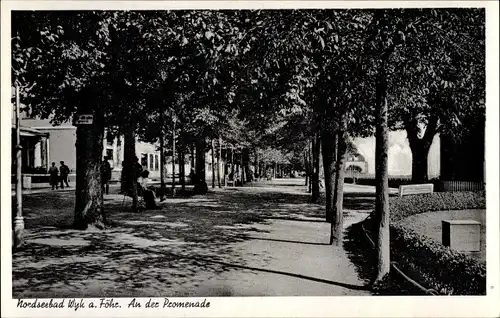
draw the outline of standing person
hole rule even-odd
[[[70,171],[68,166],[66,165],[65,165],[64,161],[60,161],[60,166],[59,170],[60,174],[60,183],[61,189],[64,189],[64,183],[69,188],[68,180],[68,176]]]
[[[189,176],[190,182],[193,185],[197,183],[196,176],[194,168],[192,168],[191,167]]]
[[[55,162],[52,162],[52,164],[48,172],[50,176],[50,185],[52,186],[52,190],[57,189],[58,189],[59,177],[59,171],[55,164]]]
[[[242,185],[241,182],[241,177],[240,170],[236,170],[236,171],[233,177],[235,187],[236,186]]]
[[[111,178],[111,167],[110,165],[107,157],[104,157],[104,159],[101,165],[101,178],[102,190],[105,194],[109,194],[109,181]]]

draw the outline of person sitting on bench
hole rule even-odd
[[[138,187],[139,191],[138,191],[142,196],[144,200],[146,209],[156,209],[160,208],[156,205],[155,199],[156,199],[154,188],[155,187],[149,186],[149,170],[145,170],[141,173],[141,177],[139,178]]]

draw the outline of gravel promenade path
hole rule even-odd
[[[160,210],[131,213],[129,199],[123,204],[123,196],[115,193],[105,196],[106,211],[115,226],[106,230],[77,231],[69,228],[73,215],[74,191],[47,191],[24,195],[24,212],[26,219],[26,245],[13,255],[13,294],[14,298],[97,297],[237,296],[315,296],[370,295],[366,281],[362,280],[343,247],[329,246],[329,224],[324,221],[324,205],[310,204],[302,179],[283,179],[236,188],[211,189],[207,195],[184,198],[170,198],[160,204]],[[345,210],[345,227],[364,219],[372,209],[373,199],[369,193],[360,192],[358,188],[346,185]]]

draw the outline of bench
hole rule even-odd
[[[480,222],[473,220],[442,220],[442,244],[458,251],[467,252],[473,252],[480,251],[481,231],[481,226]]]
[[[424,194],[433,193],[434,188],[434,184],[415,184],[413,185],[401,185],[399,188],[399,196],[401,197],[405,195],[409,195]]]
[[[235,181],[228,178],[226,180],[226,184],[227,186],[231,186],[234,187],[235,185]]]

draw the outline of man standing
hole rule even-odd
[[[55,164],[55,162],[52,162],[52,164],[48,171],[50,176],[50,185],[52,186],[52,190],[56,189],[58,188],[59,176],[59,171]]]
[[[109,194],[109,181],[111,178],[111,167],[110,165],[107,157],[104,157],[103,161],[101,165],[101,179],[102,189],[103,193],[108,194]]]
[[[60,183],[61,189],[64,189],[64,183],[69,188],[68,180],[68,176],[70,171],[68,166],[66,165],[65,165],[64,161],[60,161],[60,169],[59,167],[60,175]]]

